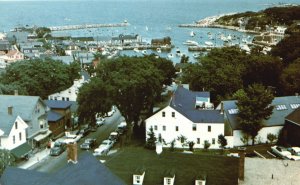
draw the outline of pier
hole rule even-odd
[[[129,26],[129,23],[117,23],[113,24],[89,24],[75,25],[59,26],[47,27],[52,31],[56,31],[73,30],[84,29],[95,28],[112,27],[124,27]]]

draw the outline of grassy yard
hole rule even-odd
[[[231,185],[238,184],[237,180],[238,176],[238,159],[229,157],[201,153],[196,155],[194,154],[185,154],[177,152],[171,152],[166,150],[159,156],[153,151],[145,149],[141,146],[127,145],[113,155],[105,157],[106,161],[106,164],[111,170],[128,184],[132,184],[132,176],[135,171],[140,168],[144,168],[146,170],[144,182],[144,185],[152,185],[163,184],[163,178],[166,173],[172,171],[175,173],[175,185],[193,185],[196,177],[206,175],[208,185]]]

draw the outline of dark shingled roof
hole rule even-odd
[[[44,100],[46,105],[50,108],[53,109],[51,108],[56,109],[68,109],[70,106],[71,108],[72,102],[67,101],[53,100]]]
[[[286,121],[287,120],[299,125],[300,127],[300,107],[298,108],[286,117]]]
[[[8,168],[4,173],[1,178],[1,185],[94,185],[98,184],[113,185],[126,185],[123,181],[111,172],[105,165],[101,163],[93,156],[90,153],[86,152],[80,156],[77,164],[69,163],[63,168],[52,174],[35,172],[35,171],[21,169],[15,168]]]
[[[275,97],[271,104],[275,106],[275,107],[271,116],[268,120],[264,120],[263,123],[266,127],[277,126],[283,126],[285,122],[285,117],[291,113],[295,110],[295,106],[296,104],[300,104],[300,97],[298,96],[286,96],[284,97]],[[239,129],[239,124],[236,119],[237,115],[237,113],[231,114],[229,112],[234,109],[237,109],[236,103],[236,100],[231,100],[229,101],[223,101],[225,114],[230,124],[232,129],[235,130]],[[280,106],[278,110],[277,106]]]
[[[47,115],[47,117],[48,121],[53,122],[55,122],[63,118],[63,114],[62,116],[61,114],[54,111],[50,110]]]
[[[210,93],[208,92],[202,92],[190,91],[180,86],[178,86],[172,99],[170,103],[170,106],[195,123],[224,123],[224,119],[222,113],[221,115],[219,110],[199,110],[195,109],[196,97],[210,98]]]

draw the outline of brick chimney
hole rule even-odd
[[[11,115],[13,114],[13,108],[14,107],[10,106],[8,108],[8,114]]]
[[[239,180],[244,180],[244,174],[245,158],[245,149],[244,147],[240,147],[239,149],[238,147],[239,161],[239,167],[238,165],[239,173]]]
[[[77,162],[77,143],[71,143],[67,144],[67,158],[68,162],[73,162],[75,165]]]

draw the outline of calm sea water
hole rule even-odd
[[[181,48],[183,52],[187,52],[187,47],[182,45],[185,40],[191,39],[189,33],[193,30],[197,35],[192,39],[202,44],[207,40],[207,32],[225,32],[229,33],[230,31],[226,30],[203,28],[179,28],[178,25],[185,23],[192,23],[206,17],[226,13],[250,11],[258,11],[266,8],[273,3],[283,2],[279,0],[198,0],[102,0],[86,1],[82,0],[54,1],[8,1],[0,1],[0,11],[1,15],[0,22],[0,30],[5,32],[19,25],[55,26],[79,24],[98,23],[119,23],[127,20],[131,26],[124,28],[103,28],[99,29],[71,31],[70,33],[75,36],[113,36],[121,34],[119,33],[128,34],[133,33],[141,35],[145,41],[149,41],[153,38],[161,38],[166,36],[170,36],[175,46]],[[290,1],[284,1],[287,3],[300,3],[300,0],[292,0]],[[241,33],[233,33],[238,35]]]

